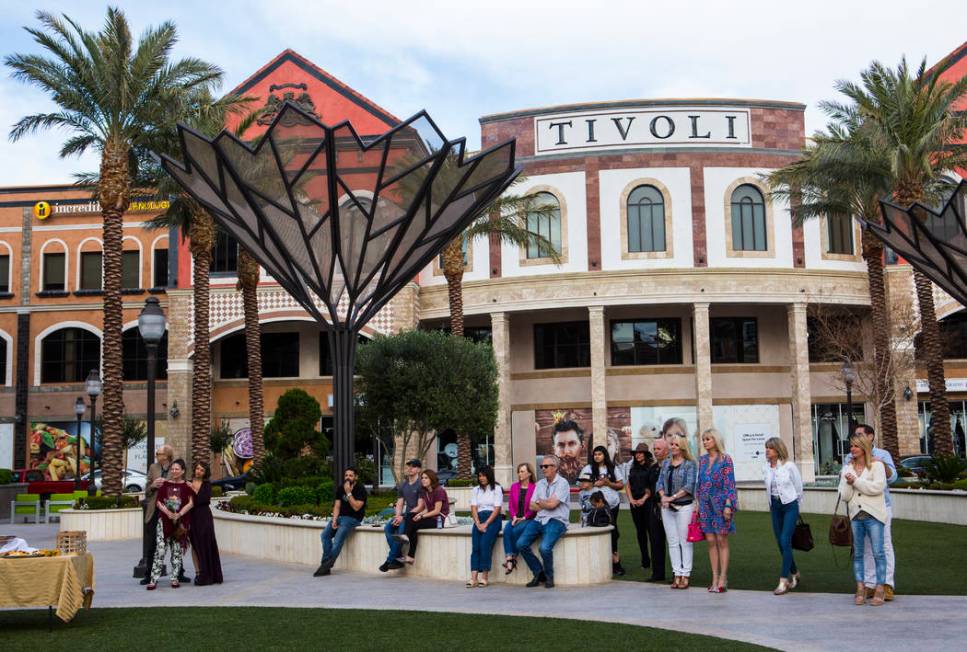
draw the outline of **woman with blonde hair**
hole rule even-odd
[[[726,453],[720,432],[713,428],[702,432],[701,443],[706,453],[700,457],[698,468],[697,483],[698,520],[701,531],[705,534],[712,572],[712,582],[708,590],[713,593],[722,593],[727,591],[727,575],[730,554],[728,536],[735,532],[734,513],[737,509],[737,496],[733,461]]]
[[[687,589],[692,568],[693,552],[693,544],[687,540],[687,533],[694,509],[694,499],[697,474],[697,466],[689,450],[687,438],[676,434],[669,437],[670,456],[663,462],[657,485],[657,492],[661,498],[662,519],[675,578],[671,588],[676,589]]]
[[[770,503],[770,511],[773,531],[782,557],[781,572],[777,588],[773,591],[775,595],[783,595],[798,585],[800,576],[793,557],[792,539],[796,524],[799,518],[799,507],[803,492],[803,485],[798,467],[790,461],[787,449],[783,441],[777,437],[772,437],[765,442],[765,452],[766,462],[763,468],[763,477]]]
[[[879,607],[884,603],[886,575],[886,558],[884,546],[884,528],[888,518],[884,492],[886,485],[886,471],[884,463],[874,458],[870,439],[861,435],[854,435],[850,440],[851,461],[843,467],[839,487],[839,496],[846,502],[853,533],[853,564],[856,583],[855,605],[862,605],[866,602],[864,579],[864,556],[865,538],[869,536],[873,551],[876,579],[876,586],[870,605]]]

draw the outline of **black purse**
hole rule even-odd
[[[815,546],[811,532],[810,526],[804,522],[800,515],[793,531],[791,546],[794,549],[807,552],[813,549]]]

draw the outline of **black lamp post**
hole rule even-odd
[[[76,465],[74,475],[74,489],[76,493],[80,488],[81,465],[82,455],[82,437],[81,428],[82,418],[86,410],[86,405],[82,397],[78,397],[75,402],[74,408],[77,424],[76,447],[76,458],[75,456]],[[93,477],[91,477],[90,481],[93,481]]]
[[[849,359],[845,359],[841,371],[842,377],[846,387],[848,416],[847,421],[848,429],[847,444],[852,436],[854,429],[852,390],[853,383],[856,381],[856,373]]]
[[[102,388],[102,383],[98,369],[92,369],[89,374],[85,382],[86,392],[90,399],[91,410],[90,421],[90,434],[91,440],[90,463],[88,493],[89,496],[95,496],[97,491],[95,480],[96,457],[96,432],[95,428],[96,408],[96,399],[100,395]]]

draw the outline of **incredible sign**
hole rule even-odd
[[[751,147],[751,118],[749,109],[676,107],[651,107],[618,111],[601,111],[575,112],[535,117],[535,155],[550,155],[565,152],[665,147],[691,147],[702,146]]]
[[[52,215],[101,214],[101,207],[99,201],[88,201],[81,203],[50,203],[46,201],[38,201],[33,208],[33,215],[40,220],[44,220]],[[167,200],[155,200],[137,199],[131,201],[126,212],[130,213],[141,212],[159,212],[167,210],[171,203]]]

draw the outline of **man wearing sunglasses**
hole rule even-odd
[[[517,548],[535,577],[526,586],[535,587],[543,583],[546,588],[553,588],[553,548],[559,538],[566,532],[569,519],[570,503],[569,483],[558,471],[560,464],[559,459],[553,455],[544,456],[540,467],[544,476],[536,485],[529,508],[537,514],[517,540]],[[539,548],[541,558],[540,562],[529,546],[539,537],[542,539]]]

